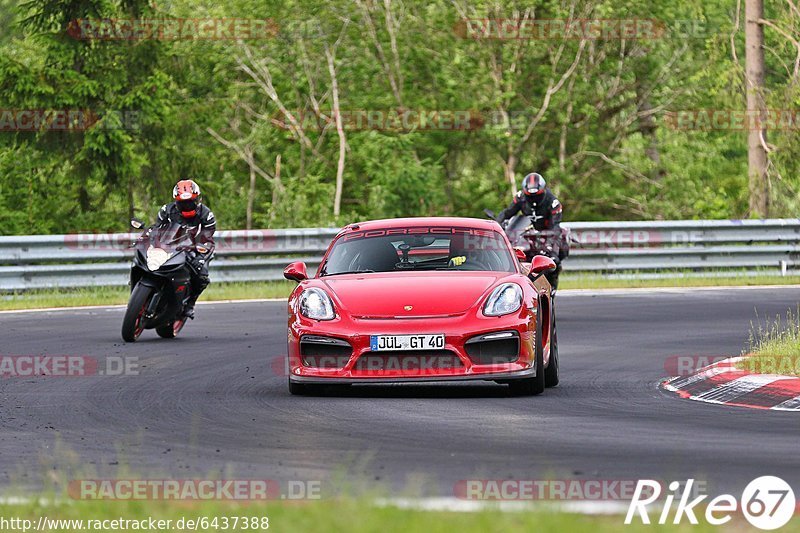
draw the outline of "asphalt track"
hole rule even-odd
[[[665,360],[672,355],[737,355],[747,341],[751,320],[795,309],[800,298],[800,288],[668,291],[560,295],[558,304],[562,383],[538,397],[508,397],[505,386],[476,383],[361,387],[320,397],[290,397],[278,358],[285,356],[285,304],[278,302],[207,304],[198,308],[197,317],[176,340],[161,340],[148,330],[136,344],[123,344],[119,337],[122,308],[0,314],[0,355],[57,354],[88,355],[102,360],[108,356],[138,358],[139,375],[74,377],[7,377],[0,380],[0,487],[37,487],[50,480],[91,475],[104,478],[121,477],[120,469],[127,467],[127,477],[322,480],[324,491],[345,482],[352,487],[377,486],[392,494],[415,489],[432,495],[452,496],[455,482],[466,479],[639,479],[684,480],[689,477],[705,481],[710,491],[738,492],[755,476],[778,475],[800,490],[800,419],[796,413],[758,411],[697,403],[670,396],[656,386],[665,375]]]

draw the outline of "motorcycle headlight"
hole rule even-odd
[[[299,300],[299,307],[301,315],[314,320],[331,320],[335,318],[335,313],[333,303],[327,293],[321,289],[315,288],[309,288],[302,293]]]
[[[487,316],[503,316],[517,311],[521,308],[523,296],[521,287],[514,283],[505,283],[495,288],[488,298],[484,306],[483,313]]]
[[[146,259],[147,265],[149,270],[154,271],[158,270],[170,257],[170,253],[160,248],[150,246],[147,251]]]

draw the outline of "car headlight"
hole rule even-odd
[[[151,271],[157,271],[170,257],[170,253],[160,248],[150,246],[147,251],[146,260],[148,269]]]
[[[522,304],[523,295],[521,287],[514,283],[505,283],[495,288],[490,295],[487,300],[483,310],[484,315],[489,316],[503,316],[518,311]]]
[[[330,320],[334,319],[336,315],[334,310],[333,303],[328,295],[324,290],[316,288],[309,288],[302,293],[299,300],[299,309],[301,314],[308,318],[316,320]]]

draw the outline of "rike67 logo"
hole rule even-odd
[[[764,530],[775,530],[787,524],[795,512],[796,500],[791,486],[782,479],[774,476],[762,476],[750,482],[744,490],[740,500],[729,494],[718,495],[706,503],[707,495],[700,495],[691,500],[693,493],[694,479],[688,479],[685,484],[685,490],[680,491],[682,483],[674,481],[668,485],[669,492],[662,501],[662,488],[659,482],[652,480],[639,480],[625,519],[625,524],[630,524],[637,520],[644,524],[651,524],[650,510],[655,510],[664,501],[656,522],[661,525],[669,523],[680,524],[685,520],[694,525],[699,524],[698,515],[704,505],[704,518],[710,525],[722,525],[730,522],[734,514],[741,513],[752,526]]]

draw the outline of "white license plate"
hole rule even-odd
[[[434,350],[443,349],[445,345],[445,334],[426,334],[424,335],[374,335],[370,336],[370,346],[372,351],[396,351],[419,350]]]

